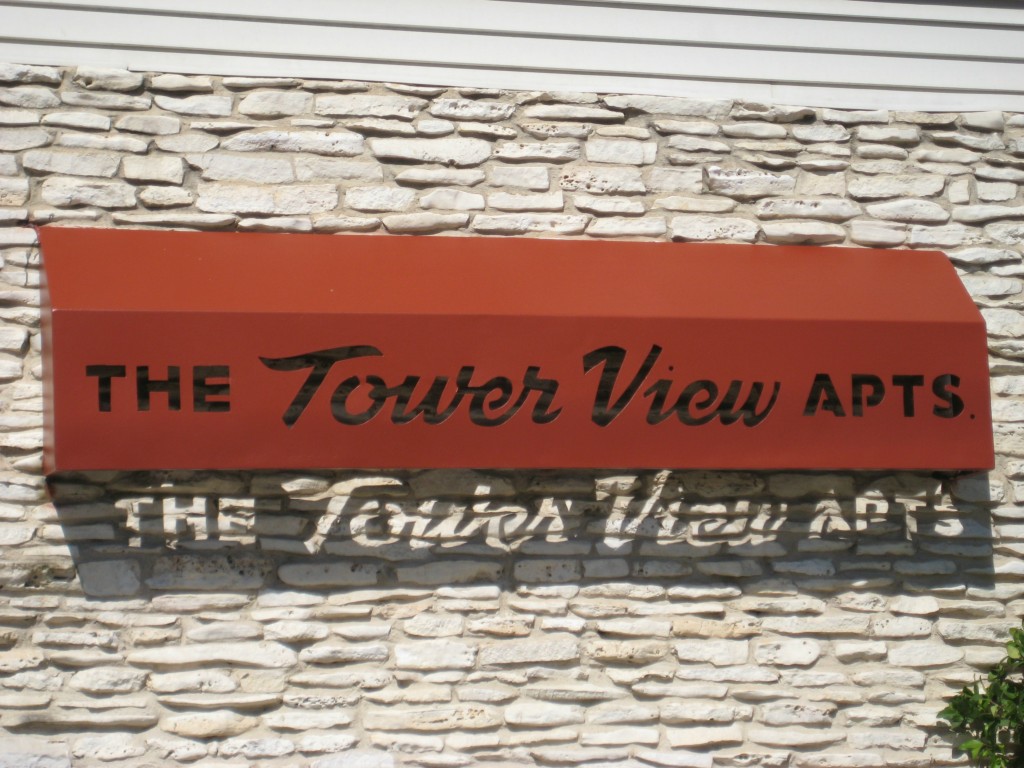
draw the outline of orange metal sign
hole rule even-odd
[[[48,471],[81,469],[230,468],[592,467],[985,469],[994,464],[984,322],[942,253],[859,249],[453,237],[332,236],[44,228],[40,234],[47,284],[44,335]]]

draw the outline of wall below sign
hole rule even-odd
[[[864,112],[592,94],[545,94],[0,66],[0,475],[0,763],[61,765],[417,766],[624,764],[638,766],[853,768],[945,764],[953,760],[948,736],[934,722],[942,701],[1000,657],[1007,633],[1024,614],[1019,558],[1024,549],[1024,367],[1021,363],[1024,114]],[[955,478],[922,472],[489,471],[91,472],[42,476],[39,255],[32,223],[254,231],[604,238],[724,242],[926,248],[946,251],[988,323],[996,470]]]

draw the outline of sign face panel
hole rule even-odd
[[[474,467],[489,468],[983,469],[993,464],[985,324],[942,253],[857,249],[451,237],[281,235],[46,228],[41,231],[48,309],[44,314],[47,470]]]

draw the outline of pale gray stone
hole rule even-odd
[[[640,193],[647,191],[638,168],[604,168],[576,167],[562,174],[559,183],[562,189],[568,191],[581,191],[593,194],[621,194]]]
[[[987,202],[1001,202],[1011,200],[1015,198],[1017,193],[1017,185],[1006,182],[978,182],[976,186],[978,199]],[[969,199],[962,202],[969,202]]]
[[[998,243],[1009,245],[1019,245],[1024,244],[1024,222],[999,222],[986,225],[984,229],[986,235]]]
[[[910,226],[908,243],[912,246],[943,248],[954,248],[972,242],[977,242],[981,240],[968,228],[959,224],[949,224],[944,226],[929,227],[925,226]],[[1022,232],[1024,232],[1024,224],[1021,224]]]
[[[484,162],[491,154],[491,145],[486,141],[470,138],[412,139],[394,138],[370,139],[370,148],[374,155],[380,159],[432,163],[459,167],[474,166]]]
[[[62,75],[59,69],[52,67],[7,63],[0,63],[0,82],[11,83],[42,83],[52,85],[60,85],[62,81]]]
[[[338,181],[342,180],[363,181],[383,181],[383,169],[377,163],[333,157],[300,155],[293,158],[281,158],[276,160],[286,165],[294,163],[295,174],[299,181],[319,181],[323,180]],[[265,161],[269,158],[259,158]]]
[[[156,106],[167,111],[190,116],[216,117],[229,116],[232,111],[232,97],[228,96],[208,95],[198,95],[183,97],[174,97],[157,95],[154,99]]]
[[[912,153],[912,159],[920,163],[959,164],[969,165],[981,159],[982,154],[963,148],[945,148],[941,149],[921,149]]]
[[[312,111],[314,97],[311,93],[297,91],[265,91],[248,94],[241,100],[238,109],[239,113],[256,118],[275,118],[298,115]]]
[[[850,222],[850,240],[860,246],[900,246],[906,241],[906,225],[891,221],[872,221],[865,219]]]
[[[750,740],[757,744],[773,747],[788,748],[799,748],[822,747],[842,741],[846,738],[846,733],[842,730],[788,728],[752,728],[748,730],[747,735]]]
[[[885,110],[872,110],[846,111],[834,109],[824,109],[822,112],[822,119],[826,122],[831,122],[840,123],[846,125],[860,125],[868,123],[879,123],[884,124],[889,122],[889,112]]]
[[[171,135],[179,133],[181,128],[181,120],[175,117],[156,115],[128,115],[118,119],[115,126],[118,130],[149,135]]]
[[[285,152],[304,152],[318,155],[352,157],[363,152],[363,139],[359,134],[345,131],[307,131],[263,130],[243,133],[225,140],[222,144],[223,149],[231,151],[256,152],[274,151]]]
[[[760,226],[768,243],[791,244],[804,243],[819,244],[838,243],[844,241],[846,237],[846,230],[838,224],[814,221],[780,222],[769,221]]]
[[[487,170],[488,183],[492,186],[499,187],[520,187],[537,191],[544,191],[550,188],[549,172],[546,167],[495,165]]]
[[[939,667],[951,665],[961,660],[964,655],[963,649],[949,646],[935,642],[913,642],[893,644],[889,651],[888,656],[889,663],[895,666],[918,668]]]
[[[774,666],[808,666],[816,661],[821,655],[821,645],[812,639],[786,639],[774,641],[760,641],[755,644],[754,651],[755,658],[759,663]]]
[[[585,230],[588,235],[600,237],[660,237],[666,233],[667,229],[665,218],[657,216],[642,218],[616,217],[609,217],[593,220]]]
[[[919,143],[921,137],[920,130],[917,126],[909,125],[862,125],[856,129],[859,140],[870,142],[876,142],[901,145],[913,145]]]
[[[848,186],[850,195],[856,200],[884,199],[894,197],[925,197],[937,195],[943,190],[945,179],[940,175],[922,174],[918,175],[901,175],[860,176],[850,181]]]
[[[844,663],[853,663],[863,661],[877,661],[885,659],[887,652],[887,647],[884,642],[876,641],[839,641],[833,645],[833,652],[837,659]]]
[[[349,188],[345,193],[344,206],[360,211],[369,212],[401,211],[408,208],[413,202],[415,198],[415,192],[410,189],[399,187],[370,186]]]
[[[394,649],[396,667],[400,669],[421,670],[468,669],[474,666],[477,655],[477,649],[475,645],[453,641],[436,640],[402,644],[397,644]]]
[[[657,142],[643,142],[626,139],[591,138],[585,143],[586,159],[590,162],[597,162],[627,165],[644,165],[654,163],[657,153]]]
[[[278,575],[282,582],[290,586],[308,588],[319,588],[345,586],[360,586],[376,584],[379,570],[377,566],[367,563],[355,563],[344,561],[337,562],[301,563],[285,564],[279,567]]]
[[[731,725],[676,728],[665,728],[665,735],[669,745],[674,749],[685,748],[693,748],[704,749],[710,746],[729,744],[739,744],[744,741],[743,730],[738,724],[729,724]]]
[[[42,125],[50,125],[85,130],[91,130],[108,131],[112,122],[109,117],[87,112],[55,112],[44,115],[41,121]]]
[[[744,218],[693,214],[674,217],[671,222],[673,239],[691,241],[704,241],[727,240],[743,242],[754,242],[760,232],[760,226],[755,222]]]
[[[207,183],[198,185],[199,198],[197,206],[202,211],[220,213],[273,214],[285,215],[306,214],[333,210],[338,205],[338,189],[333,185],[326,184],[294,185],[280,185],[269,187],[228,183]]]
[[[231,712],[204,712],[197,714],[173,715],[164,718],[159,724],[162,730],[192,739],[221,739],[239,735],[254,728],[260,721],[254,717],[248,717]]]
[[[473,186],[482,182],[485,178],[484,171],[477,169],[436,169],[413,168],[400,172],[394,177],[398,184],[408,184],[412,186],[431,186],[450,185]]]
[[[961,126],[975,130],[992,131],[1002,131],[1005,125],[1004,114],[1000,111],[986,111],[988,112],[965,113],[961,116]]]
[[[27,201],[29,194],[29,184],[28,179],[10,178],[4,178],[0,177],[0,205],[7,206],[18,206],[22,205]]]
[[[55,143],[59,146],[79,148],[89,150],[103,150],[115,152],[128,152],[136,154],[145,153],[149,147],[148,140],[127,136],[116,135],[110,136],[82,133],[74,133],[65,131],[57,139]]]
[[[767,105],[755,102],[738,102],[732,110],[731,115],[736,120],[761,120],[773,123],[791,123],[816,116],[814,110],[805,107],[772,105]]]
[[[491,207],[503,211],[561,211],[564,207],[564,199],[562,191],[558,190],[553,192],[544,194],[520,194],[501,192],[496,192],[489,195],[487,201]]]
[[[967,265],[984,265],[997,264],[1003,262],[1021,262],[1021,255],[1015,251],[1006,249],[986,248],[969,248],[964,250],[954,252],[949,254],[952,260]]]
[[[933,132],[932,139],[938,143],[953,143],[967,148],[984,152],[1001,150],[1007,148],[999,135],[991,134],[980,135],[957,132]]]
[[[808,218],[836,222],[845,221],[860,214],[861,210],[860,206],[850,200],[836,199],[792,199],[776,198],[759,201],[756,208],[756,213],[759,218],[766,219],[793,218]]]
[[[122,69],[79,66],[76,70],[73,81],[89,90],[97,90],[127,92],[143,87],[144,78],[142,74]]]
[[[956,207],[953,212],[953,220],[968,223],[979,223],[1002,219],[1024,218],[1024,206],[976,205]]]
[[[135,206],[135,190],[129,185],[121,181],[59,177],[50,177],[44,180],[41,191],[41,198],[46,204],[58,207],[71,207],[85,205],[103,208],[130,208]]]
[[[189,76],[177,74],[160,74],[152,77],[150,81],[150,87],[154,90],[177,92],[210,92],[214,89],[211,78],[206,76]]]
[[[573,196],[573,203],[578,210],[603,215],[623,214],[630,215],[642,215],[645,211],[644,204],[639,200],[623,197],[600,197],[582,194]]]
[[[662,115],[706,117],[711,120],[722,120],[728,115],[733,106],[733,101],[706,101],[673,97],[637,95],[614,95],[603,97],[604,104],[613,109]]]
[[[523,114],[527,118],[555,121],[617,122],[623,121],[624,117],[622,112],[592,106],[571,104],[536,104],[526,108]]]
[[[96,597],[124,597],[136,594],[141,586],[139,563],[135,560],[105,560],[80,563],[77,568],[82,588],[86,594]]]
[[[813,124],[809,125],[795,125],[792,129],[792,136],[802,142],[808,143],[817,142],[845,142],[850,140],[850,132],[841,125],[830,125]]]
[[[442,214],[425,212],[423,213],[397,214],[383,217],[383,224],[388,231],[394,234],[424,234],[464,228],[468,224],[469,218],[468,214],[460,213]]]
[[[204,230],[213,230],[222,229],[235,223],[236,217],[232,215],[210,214],[199,214],[180,212],[164,212],[149,214],[119,213],[113,214],[113,220],[117,223],[132,225],[160,226]]]
[[[788,130],[783,126],[770,123],[750,122],[722,126],[722,132],[727,136],[735,138],[777,139],[789,137]]]
[[[374,643],[368,644],[340,644],[329,642],[314,645],[304,649],[299,654],[299,661],[310,664],[366,663],[373,662],[378,663],[387,661],[390,655],[387,645]]]
[[[503,719],[499,711],[487,706],[476,704],[467,704],[461,706],[424,709],[367,709],[363,715],[363,726],[370,730],[403,731],[407,730],[431,732],[436,731],[455,731],[487,729],[502,725]]]
[[[653,192],[680,192],[690,194],[700,194],[703,189],[703,174],[700,168],[652,168],[646,173],[647,185]]]
[[[521,702],[513,703],[504,709],[504,721],[510,725],[519,726],[550,727],[583,723],[585,719],[585,710],[582,706],[565,704],[534,702]]]
[[[53,132],[35,127],[28,128],[0,128],[0,151],[13,152],[45,146],[53,140]]]
[[[184,177],[184,163],[181,158],[160,156],[160,157],[125,157],[122,165],[124,177],[129,180],[155,182],[163,182],[173,184],[181,184]]]
[[[296,654],[285,646],[272,642],[237,642],[233,643],[210,643],[180,646],[173,654],[168,654],[165,649],[159,648],[133,651],[127,655],[129,663],[141,666],[170,667],[200,667],[210,665],[233,665],[260,668],[285,668],[293,666],[298,660]]]
[[[795,188],[795,181],[793,177],[758,171],[752,171],[740,168],[725,168],[718,166],[710,166],[707,170],[707,179],[709,191],[713,193],[744,200],[773,195],[781,195],[792,193]]]
[[[53,173],[78,176],[111,177],[117,172],[121,159],[117,154],[100,152],[80,153],[61,150],[45,149],[34,149],[23,153],[22,162],[24,169],[41,173]]]
[[[0,88],[0,104],[27,109],[47,109],[59,106],[60,101],[54,91],[45,87],[33,85],[26,85],[7,88]]]
[[[199,153],[206,152],[214,148],[220,143],[216,137],[198,133],[189,133],[181,135],[158,136],[154,141],[156,147],[166,152],[179,153]]]
[[[486,122],[495,122],[507,119],[511,116],[515,109],[515,105],[507,102],[467,99],[437,99],[430,105],[429,112],[436,117],[453,120],[468,120]]]
[[[580,155],[580,145],[575,142],[560,142],[547,141],[534,143],[504,142],[500,143],[495,150],[494,157],[500,160],[512,162],[553,162],[560,163],[578,159]]]
[[[869,214],[877,218],[891,221],[941,224],[949,220],[950,214],[938,204],[927,200],[911,199],[900,200],[870,205],[865,208]]]
[[[474,217],[471,226],[474,231],[486,234],[500,234],[505,235],[524,234],[530,232],[544,232],[564,234],[582,234],[591,217],[584,215],[537,214],[523,213],[490,216],[478,215]]]
[[[99,667],[77,672],[72,676],[68,683],[70,688],[92,694],[105,694],[128,693],[140,690],[143,686],[147,676],[145,672],[128,668],[112,667]]]
[[[397,96],[364,94],[329,94],[316,96],[315,113],[321,115],[340,117],[375,117],[394,118],[411,121],[421,112],[428,102],[421,98]]]
[[[485,199],[483,195],[450,188],[439,188],[422,195],[419,201],[419,206],[424,209],[431,210],[437,209],[444,210],[483,210],[485,206]]]
[[[552,635],[543,640],[522,640],[506,641],[492,645],[484,645],[480,650],[480,663],[484,666],[499,666],[519,664],[530,664],[562,662],[578,660],[580,656],[579,642],[575,637]]]

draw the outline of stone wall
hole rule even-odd
[[[643,96],[514,92],[338,82],[207,77],[1,65],[0,70],[0,461],[0,766],[267,766],[456,768],[471,765],[902,768],[959,763],[935,717],[945,698],[1000,657],[1007,632],[1024,614],[1024,493],[1022,255],[1024,236],[1024,114],[848,111]],[[81,473],[44,480],[40,467],[39,257],[33,224],[276,231],[430,233],[943,248],[989,321],[998,469],[987,476],[679,471],[537,472]]]

